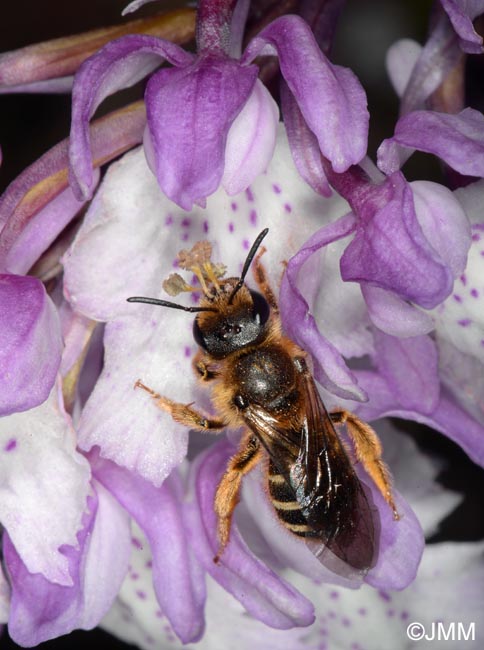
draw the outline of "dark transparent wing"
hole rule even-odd
[[[360,571],[366,571],[374,564],[376,553],[376,510],[371,507],[366,493],[339,438],[329,415],[323,403],[311,374],[307,371],[302,378],[306,401],[306,416],[302,429],[300,450],[296,461],[291,471],[291,483],[303,513],[311,528],[317,533],[322,543],[342,561]],[[323,548],[318,548],[312,540],[311,544],[314,554],[323,553]]]
[[[296,429],[272,416],[259,405],[250,405],[244,412],[243,417],[247,424],[257,436],[267,451],[272,461],[291,488],[310,529],[306,537],[307,543],[313,553],[326,565],[341,574],[345,571],[338,564],[328,560],[326,549],[330,550],[339,560],[360,572],[365,572],[373,565],[375,557],[376,524],[374,514],[364,490],[340,441],[309,372],[303,375],[302,384],[306,408],[302,426]]]

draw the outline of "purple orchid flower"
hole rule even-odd
[[[118,89],[131,85],[151,72],[164,60],[174,66],[157,71],[148,82],[145,95],[148,122],[144,140],[147,159],[164,193],[182,208],[190,211],[194,204],[204,205],[206,200],[221,184],[231,196],[243,191],[268,165],[274,149],[278,110],[266,89],[257,78],[258,68],[251,63],[258,55],[277,54],[283,76],[322,152],[337,171],[343,171],[363,158],[366,150],[368,123],[365,94],[352,72],[330,63],[320,50],[308,26],[298,16],[283,16],[269,25],[249,43],[239,60],[230,56],[240,50],[242,12],[237,12],[231,26],[232,40],[226,38],[234,3],[228,4],[223,19],[201,1],[199,9],[197,39],[199,52],[196,56],[167,41],[147,36],[127,36],[110,43],[82,65],[76,77],[73,92],[73,110],[70,151],[71,167],[71,183],[78,198],[90,198],[93,190],[88,131],[89,119],[104,98]]]

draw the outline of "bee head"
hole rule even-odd
[[[240,277],[222,279],[225,272],[225,265],[211,263],[211,246],[207,241],[199,242],[189,251],[181,251],[178,255],[178,263],[180,268],[191,271],[199,281],[199,286],[191,286],[177,273],[171,275],[163,284],[165,291],[171,295],[176,295],[184,291],[193,292],[201,290],[203,294],[198,306],[188,307],[179,304],[153,298],[137,297],[128,298],[128,302],[141,302],[199,313],[194,321],[193,332],[196,343],[215,358],[221,359],[231,353],[248,345],[258,343],[265,337],[266,325],[270,315],[270,306],[261,294],[250,289],[245,285],[244,280],[253,259],[263,239],[268,234],[268,229],[264,229],[256,239],[247,256]]]
[[[234,292],[239,283],[239,278],[230,278],[223,285],[222,290],[213,298],[212,303],[216,311],[211,312],[205,311],[199,314],[194,321],[193,330],[194,338],[198,345],[214,358],[221,359],[236,351],[249,345],[259,343],[266,335],[266,324],[270,315],[270,308],[265,298],[259,293],[250,289],[244,283]],[[202,304],[209,303],[203,299]]]

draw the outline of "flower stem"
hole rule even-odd
[[[196,33],[197,47],[199,52],[209,50],[213,52],[220,51],[228,54],[230,46],[230,27],[233,13],[238,0],[200,0],[198,4]]]

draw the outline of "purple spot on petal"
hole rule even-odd
[[[463,327],[467,327],[472,323],[471,319],[467,318],[457,321],[459,325]]]
[[[155,612],[155,616],[158,618],[163,618],[163,614],[160,609]]]
[[[184,232],[181,237],[182,241],[187,241],[189,237],[189,233],[188,232]]]
[[[454,294],[453,297],[456,302],[461,303],[462,301],[462,297],[459,295],[458,294]]]
[[[131,542],[132,542],[132,546],[139,550],[142,550],[143,548],[142,542],[137,538],[136,537],[132,537]]]
[[[191,348],[189,346],[185,346],[184,350],[184,354],[186,358],[191,357]]]
[[[361,647],[359,643],[357,642],[352,642],[350,647],[351,649],[352,650],[360,650]]]
[[[191,298],[192,302],[198,304],[201,295],[200,292],[193,292],[189,295],[191,295]]]
[[[474,288],[470,290],[470,295],[475,298],[478,298],[479,294],[478,290]]]
[[[7,443],[4,448],[4,451],[9,452],[13,450],[17,447],[17,442],[16,440],[12,438]]]
[[[255,226],[257,223],[257,213],[253,208],[250,212],[249,217],[250,224]]]
[[[383,590],[379,590],[378,593],[378,594],[383,601],[390,602],[391,600],[391,596],[387,592]]]
[[[254,196],[250,187],[245,190],[246,197],[249,202],[254,202]]]
[[[145,564],[145,567],[149,569],[151,569],[153,565],[152,562],[152,560],[148,560]]]
[[[173,216],[170,214],[166,217],[165,221],[165,225],[168,226],[172,225],[173,223]]]
[[[484,346],[484,339],[480,341],[481,346]]]
[[[203,221],[203,231],[204,233],[208,233],[209,229],[209,224],[207,220]]]
[[[480,255],[483,256],[484,256],[484,251],[480,251]]]
[[[228,225],[228,229],[230,233],[233,233],[235,228],[233,222],[230,222]]]
[[[474,233],[472,236],[472,241],[480,241],[481,238],[479,234],[478,233]]]
[[[139,574],[133,572],[130,576],[130,578],[134,581],[138,580],[139,578]]]
[[[191,219],[187,217],[185,218],[183,218],[181,222],[181,226],[185,228],[190,227],[191,223]]]
[[[339,593],[335,591],[332,591],[330,594],[330,598],[334,600],[339,598]]]
[[[336,614],[333,610],[329,610],[328,613],[329,618],[333,619],[336,618]]]
[[[320,631],[321,636],[328,636],[328,630],[326,628],[322,628]]]
[[[248,250],[250,246],[250,242],[246,239],[244,239],[242,243],[243,248],[246,250]]]
[[[478,223],[472,225],[472,230],[483,230],[484,232],[484,224]]]
[[[386,613],[386,615],[390,618],[391,618],[395,616],[395,610],[393,609],[388,609]]]
[[[460,277],[460,279],[461,283],[465,286],[467,283],[467,279],[465,274],[462,274]]]
[[[231,210],[235,212],[237,210],[238,206],[236,202],[232,202],[231,205]]]
[[[292,211],[292,206],[290,204],[286,203],[285,205],[284,203],[284,208],[287,213],[291,213]]]
[[[403,621],[408,620],[409,616],[409,613],[406,611],[402,611],[400,615],[401,620]]]
[[[360,608],[357,610],[359,615],[364,616],[366,616],[367,612],[366,608]]]
[[[343,617],[341,621],[342,625],[345,627],[350,627],[351,623],[350,619],[346,618],[348,617]]]
[[[281,193],[281,189],[278,184],[273,184],[272,186],[273,190],[276,194],[280,194]]]
[[[147,596],[145,592],[141,590],[138,590],[137,589],[136,594],[141,600],[146,600]]]

